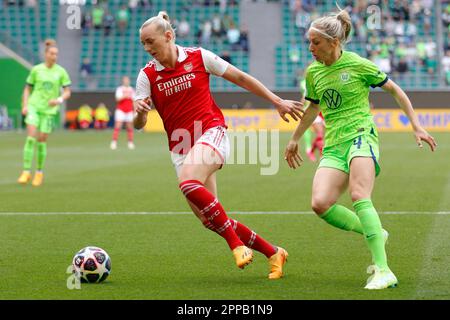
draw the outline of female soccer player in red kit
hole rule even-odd
[[[117,149],[117,142],[119,134],[123,124],[125,124],[127,130],[128,140],[128,149],[134,149],[135,147],[133,140],[133,99],[135,94],[135,90],[130,86],[130,81],[129,77],[125,76],[122,79],[122,85],[117,88],[115,93],[115,97],[117,102],[117,106],[115,112],[115,124],[114,128],[113,135],[110,147],[113,150]]]
[[[135,128],[140,129],[146,125],[148,111],[154,106],[162,118],[168,137],[172,160],[178,176],[180,188],[196,216],[201,220],[205,227],[214,231],[225,239],[233,253],[237,266],[242,269],[253,260],[252,248],[264,254],[269,260],[270,268],[269,279],[277,279],[283,276],[282,269],[288,254],[284,249],[271,244],[241,223],[228,217],[217,197],[216,177],[215,172],[222,167],[229,153],[229,144],[223,114],[212,98],[209,86],[209,74],[219,76],[273,103],[284,120],[289,121],[285,116],[289,113],[294,120],[301,118],[302,106],[300,102],[284,100],[274,94],[255,78],[241,71],[204,48],[184,48],[175,44],[175,35],[167,13],[161,12],[156,16],[151,18],[144,23],[140,30],[140,38],[144,48],[154,59],[143,68],[138,75],[135,100],[136,110],[134,121]]]

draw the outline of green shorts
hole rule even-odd
[[[349,174],[351,160],[355,157],[369,157],[373,159],[375,166],[375,173],[377,177],[380,173],[379,158],[379,152],[378,137],[374,134],[368,133],[370,134],[363,134],[353,139],[340,144],[328,147],[324,147],[322,157],[319,164],[319,168],[324,167],[335,168]]]
[[[38,130],[40,132],[48,134],[52,132],[54,125],[54,121],[55,115],[49,115],[37,112],[34,108],[29,108],[25,119],[25,124],[35,126]]]

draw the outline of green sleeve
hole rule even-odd
[[[36,69],[37,68],[33,67],[30,72],[26,80],[26,83],[31,86],[34,86],[36,82]]]
[[[62,69],[61,81],[60,84],[62,87],[66,87],[71,85],[71,81],[69,76],[66,70],[64,69]]]
[[[308,68],[306,72],[306,86],[305,99],[312,102],[316,104],[319,104],[320,100],[315,91],[312,74],[309,68]]]
[[[385,84],[388,80],[388,78],[386,74],[380,70],[378,66],[374,63],[371,61],[367,59],[363,59],[363,61],[360,67],[361,73],[365,82],[366,82],[368,86],[370,86],[374,88],[376,87],[380,87]]]

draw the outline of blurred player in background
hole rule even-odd
[[[18,183],[25,184],[31,180],[31,170],[36,146],[37,148],[37,156],[36,171],[32,183],[33,186],[40,186],[43,182],[43,170],[47,154],[47,139],[53,128],[56,114],[58,113],[59,107],[64,101],[70,98],[71,92],[69,87],[71,83],[69,76],[65,69],[56,63],[58,58],[58,49],[55,41],[49,38],[45,42],[44,62],[33,67],[27,79],[23,94],[22,109],[22,113],[25,117],[25,122],[27,126],[27,136],[23,153],[23,171],[18,180]],[[61,88],[63,88],[63,92],[61,95]]]
[[[233,253],[237,266],[242,269],[253,260],[252,248],[264,254],[269,260],[270,270],[269,279],[278,279],[284,274],[282,269],[288,255],[285,249],[273,245],[238,221],[229,218],[217,197],[216,171],[222,168],[229,153],[229,143],[223,114],[212,98],[209,85],[209,74],[219,76],[273,103],[284,120],[288,121],[285,115],[289,113],[294,120],[300,119],[302,111],[300,102],[284,100],[274,94],[255,78],[241,71],[211,52],[202,48],[184,48],[175,44],[175,35],[167,13],[161,12],[156,16],[151,18],[144,23],[140,30],[140,38],[145,50],[155,58],[140,71],[137,81],[135,128],[139,129],[145,126],[148,112],[153,104],[162,118],[169,141],[169,148],[179,181],[179,186],[196,216],[202,221],[205,227],[217,233],[225,239]]]
[[[320,158],[322,155],[323,143],[324,129],[325,131],[324,121],[322,113],[319,114],[314,121],[311,127],[307,129],[303,135],[303,139],[305,144],[305,152],[310,160],[314,162],[316,161],[315,151],[317,150]],[[306,79],[302,79],[300,82],[300,92],[302,96],[301,101],[304,105],[305,109],[309,106],[309,101],[306,101],[305,97],[306,89]],[[313,141],[313,135],[313,133],[316,135]]]
[[[113,150],[117,149],[117,142],[122,126],[124,123],[127,131],[128,139],[128,148],[132,150],[135,146],[133,141],[134,137],[133,126],[133,100],[135,95],[135,91],[131,85],[129,77],[125,76],[122,79],[122,85],[117,88],[115,93],[115,97],[117,102],[114,118],[115,118],[115,122],[112,140],[110,146],[111,149]]]
[[[306,99],[311,102],[302,119],[292,136],[286,148],[285,157],[290,167],[294,169],[301,165],[302,160],[298,152],[298,140],[322,110],[325,120],[325,144],[323,155],[313,181],[312,194],[312,208],[317,215],[332,226],[364,235],[371,254],[373,264],[366,271],[371,274],[366,283],[365,289],[383,289],[397,286],[398,280],[388,266],[385,245],[388,235],[387,231],[383,229],[377,212],[372,203],[371,196],[375,180],[380,171],[377,129],[370,111],[369,100],[369,87],[380,87],[391,94],[408,117],[412,126],[417,144],[422,148],[422,140],[430,145],[432,152],[437,147],[434,139],[421,126],[409,99],[403,90],[391,80],[372,62],[356,54],[342,49],[348,38],[351,31],[351,20],[347,11],[342,10],[338,13],[326,16],[312,21],[309,31],[310,50],[316,61],[307,68],[306,77]],[[335,203],[348,186],[355,212]]]

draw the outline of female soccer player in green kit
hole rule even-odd
[[[33,67],[26,81],[26,85],[23,94],[22,114],[26,116],[25,121],[27,128],[27,136],[24,148],[23,159],[23,171],[18,180],[18,183],[25,184],[31,180],[31,169],[34,156],[34,151],[36,145],[37,147],[37,158],[36,171],[32,183],[33,186],[40,186],[43,182],[43,169],[47,153],[47,139],[52,130],[54,118],[58,111],[59,105],[69,98],[71,94],[69,87],[71,83],[69,76],[65,69],[56,63],[58,55],[58,49],[54,40],[49,39],[45,41],[45,62],[44,62]],[[62,95],[60,95],[61,86],[64,89]]]
[[[351,52],[343,50],[342,46],[346,43],[351,30],[351,20],[349,15],[345,10],[316,19],[310,26],[308,35],[310,43],[309,49],[316,60],[306,70],[306,97],[311,103],[302,120],[294,132],[285,150],[285,158],[289,166],[294,169],[301,165],[302,159],[298,152],[298,140],[312,123],[321,110],[325,120],[325,143],[323,155],[313,181],[312,194],[312,209],[322,219],[333,226],[344,230],[357,232],[364,235],[372,256],[373,264],[367,270],[371,275],[367,281],[365,289],[381,289],[397,286],[398,280],[388,266],[385,247],[388,234],[382,227],[378,214],[371,201],[371,196],[375,179],[380,170],[379,164],[378,133],[369,108],[369,87],[380,87],[385,91],[390,93],[411,122],[417,144],[422,148],[422,141],[427,142],[433,152],[437,146],[434,139],[420,125],[409,99],[403,90],[383,73],[374,63]],[[348,186],[355,213],[349,209],[335,203]]]

